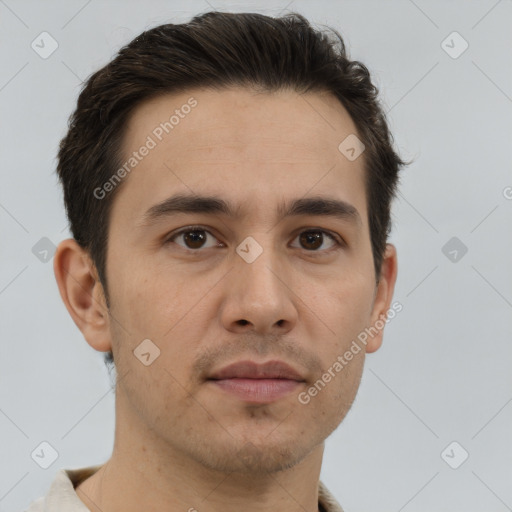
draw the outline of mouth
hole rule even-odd
[[[209,380],[216,386],[223,391],[239,398],[246,402],[257,404],[270,403],[284,397],[297,389],[302,384],[298,381],[286,379],[246,379],[235,378],[229,379]]]
[[[294,370],[291,366],[281,361],[271,361],[262,364],[258,364],[252,361],[242,361],[230,365],[211,375],[207,381],[223,392],[249,403],[257,404],[270,403],[286,396],[302,385],[305,381],[298,371]]]

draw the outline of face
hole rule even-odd
[[[350,348],[354,339],[379,316],[367,214],[362,156],[351,162],[337,149],[341,141],[358,131],[344,108],[333,96],[316,93],[301,95],[287,90],[271,94],[238,88],[215,91],[200,89],[181,94],[161,96],[137,107],[130,120],[122,148],[127,161],[137,151],[137,163],[125,178],[112,206],[106,265],[111,306],[110,332],[119,381],[117,389],[118,415],[163,452],[178,453],[211,469],[258,473],[290,468],[302,460],[337,427],[352,405],[360,380],[365,350],[361,350],[314,393],[307,392]],[[218,372],[239,361],[261,364],[271,361],[284,362],[295,371],[295,379],[277,379],[280,368],[241,366],[238,374]],[[249,369],[265,379],[247,379]],[[217,198],[216,202],[197,201],[204,197]],[[168,199],[185,195],[179,204]],[[176,110],[175,118],[162,128]]]

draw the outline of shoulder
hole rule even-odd
[[[96,465],[83,468],[78,468],[68,469],[62,468],[57,471],[46,495],[31,502],[28,507],[24,512],[43,512],[47,511],[56,512],[89,512],[76,493],[75,488],[84,480],[96,472],[102,465]]]
[[[318,498],[319,503],[319,507],[327,512],[343,512],[342,508],[335,498],[323,483],[322,481],[319,481],[319,485],[318,487],[319,491]]]
[[[31,502],[28,507],[22,512],[43,512],[44,508],[44,497],[41,497]]]

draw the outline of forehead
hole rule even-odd
[[[130,168],[116,199],[114,209],[123,208],[134,222],[148,207],[163,200],[177,192],[238,198],[241,208],[251,208],[275,198],[280,201],[288,196],[301,197],[310,191],[317,195],[327,191],[331,196],[334,190],[339,191],[340,198],[359,202],[358,210],[363,214],[365,199],[364,195],[363,157],[350,161],[337,149],[341,142],[357,132],[354,122],[338,99],[327,93],[313,93],[301,94],[287,89],[269,93],[238,87],[223,90],[193,89],[182,93],[161,95],[143,103],[134,110],[127,123],[121,150],[125,164],[137,152],[137,164]]]
[[[124,140],[124,148],[134,147],[149,134],[159,143],[170,146],[172,139],[177,139],[173,149],[177,153],[190,147],[196,148],[201,145],[228,146],[232,144],[244,145],[249,148],[262,142],[279,145],[282,141],[300,146],[306,151],[316,152],[322,149],[336,149],[342,137],[358,133],[354,122],[340,101],[328,92],[313,92],[301,94],[291,90],[280,90],[272,92],[259,92],[245,87],[234,87],[219,90],[207,89],[197,89],[182,93],[160,95],[144,102],[135,109],[127,124]],[[193,138],[182,136],[185,131],[193,132]]]

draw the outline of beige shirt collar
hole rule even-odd
[[[75,488],[83,481],[100,469],[103,464],[75,469],[60,469],[57,473],[52,483],[46,496],[33,501],[25,512],[90,512],[75,492]],[[344,512],[336,500],[321,481],[319,483],[319,507],[327,512]]]

